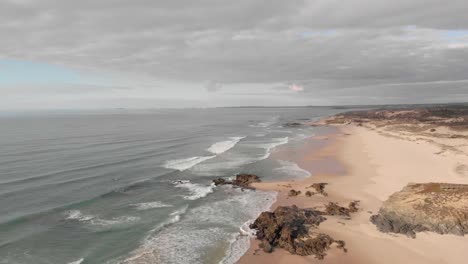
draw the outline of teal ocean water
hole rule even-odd
[[[310,174],[289,161],[272,159],[270,155],[277,147],[298,144],[311,135],[322,133],[324,128],[308,127],[289,128],[281,125],[287,122],[312,120],[341,111],[331,108],[221,108],[209,109],[133,111],[119,110],[103,112],[63,113],[9,115],[0,117],[0,263],[45,263],[234,263],[249,246],[248,223],[275,201],[276,193],[235,189],[229,186],[212,186],[211,180],[221,177],[232,177],[238,173],[255,173],[267,181],[287,177],[307,178]]]

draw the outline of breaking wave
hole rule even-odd
[[[145,210],[157,208],[172,207],[172,205],[163,203],[159,201],[155,201],[153,202],[148,202],[144,203],[132,204],[130,205],[132,206],[139,210]]]
[[[94,225],[105,226],[109,225],[122,224],[139,221],[140,219],[139,217],[131,216],[123,216],[117,217],[110,219],[102,219],[96,216],[92,215],[83,214],[80,210],[70,210],[67,215],[66,220],[75,220],[80,222],[87,223]]]
[[[197,156],[189,158],[172,160],[167,161],[163,166],[164,168],[173,169],[177,170],[182,171],[189,169],[194,166],[206,160],[211,159],[215,157],[215,155],[211,156]]]
[[[222,141],[215,143],[206,150],[214,154],[219,154],[223,153],[232,148],[241,140],[246,137],[231,137],[230,140]]]
[[[189,182],[191,181],[177,181],[173,182],[177,188],[182,188],[187,189],[190,193],[190,195],[186,195],[182,197],[186,200],[196,200],[205,197],[209,194],[213,192],[214,186],[215,188],[214,184],[209,185],[205,185],[194,183]]]

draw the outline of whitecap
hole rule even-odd
[[[210,193],[212,193],[214,188],[214,184],[208,185],[203,185],[195,183],[191,183],[190,181],[176,181],[172,183],[176,184],[175,185],[175,187],[188,189],[187,190],[191,193],[190,194],[182,197],[186,200],[196,200],[206,196]]]
[[[139,210],[146,210],[151,209],[168,207],[172,207],[172,205],[163,203],[164,202],[157,201],[153,201],[155,202],[148,202],[144,203],[132,204],[130,205],[132,206]]]
[[[164,227],[169,225],[172,224],[176,223],[180,221],[182,215],[185,214],[188,208],[188,205],[186,205],[181,208],[169,214],[170,217],[166,220],[160,224],[159,224],[154,228],[152,229],[150,233],[154,233],[154,232],[158,231]],[[149,239],[149,237],[146,238]]]
[[[167,161],[163,166],[164,168],[173,169],[177,170],[182,171],[186,170],[206,160],[216,157],[215,155],[211,156],[198,156],[189,158],[172,160]]]
[[[80,210],[71,210],[68,212],[68,216],[64,219],[69,220],[75,220],[80,222],[87,223],[94,225],[106,226],[109,225],[122,224],[139,221],[140,219],[139,217],[131,216],[125,216],[115,217],[111,219],[102,219],[96,216],[92,215],[83,214]]]
[[[284,144],[287,144],[289,141],[289,137],[284,137],[282,138],[273,138],[271,143],[257,145],[257,146],[265,149],[266,151],[265,155],[259,159],[262,160],[267,158],[270,156],[271,152],[274,148]]]
[[[222,141],[215,143],[206,150],[214,154],[219,154],[223,153],[232,148],[241,140],[246,137],[231,137],[230,140]]]
[[[67,264],[81,264],[84,260],[84,258],[80,258],[82,259],[79,259],[75,261],[70,262]]]

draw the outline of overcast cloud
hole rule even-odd
[[[310,105],[451,102],[468,101],[468,2],[464,0],[312,0],[308,1],[260,0],[239,0],[235,1],[205,0],[162,1],[154,0],[1,0],[0,5],[0,60],[17,60],[56,66],[80,74],[81,80],[40,83],[10,80],[1,82],[9,68],[0,69],[0,109],[22,108],[137,107],[152,107],[168,107],[243,105]]]

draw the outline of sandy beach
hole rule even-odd
[[[360,200],[360,210],[347,219],[337,216],[326,216],[327,220],[319,225],[318,231],[346,242],[347,253],[335,248],[329,250],[324,260],[318,260],[311,256],[306,257],[294,255],[280,248],[275,248],[272,253],[266,253],[259,249],[257,240],[253,238],[249,251],[240,259],[238,263],[390,263],[435,263],[465,263],[468,258],[468,236],[442,235],[429,232],[418,233],[416,240],[405,235],[382,233],[369,221],[370,216],[378,211],[383,202],[393,193],[399,191],[408,183],[433,182],[468,183],[468,155],[466,138],[434,136],[424,132],[408,133],[404,130],[394,129],[390,131],[373,126],[341,125],[328,135],[308,139],[301,147],[292,149],[281,149],[274,154],[278,157],[295,162],[302,168],[311,172],[312,176],[300,181],[268,182],[254,183],[255,187],[261,190],[278,191],[278,199],[271,209],[285,205],[296,205],[302,208],[310,208],[323,209],[323,205],[328,202],[337,202],[345,207],[350,201]],[[325,189],[329,196],[317,194],[307,198],[304,194],[311,183],[328,183]],[[299,190],[303,193],[293,197],[288,197],[287,192],[292,189]],[[446,134],[451,131],[439,126],[436,130]]]

